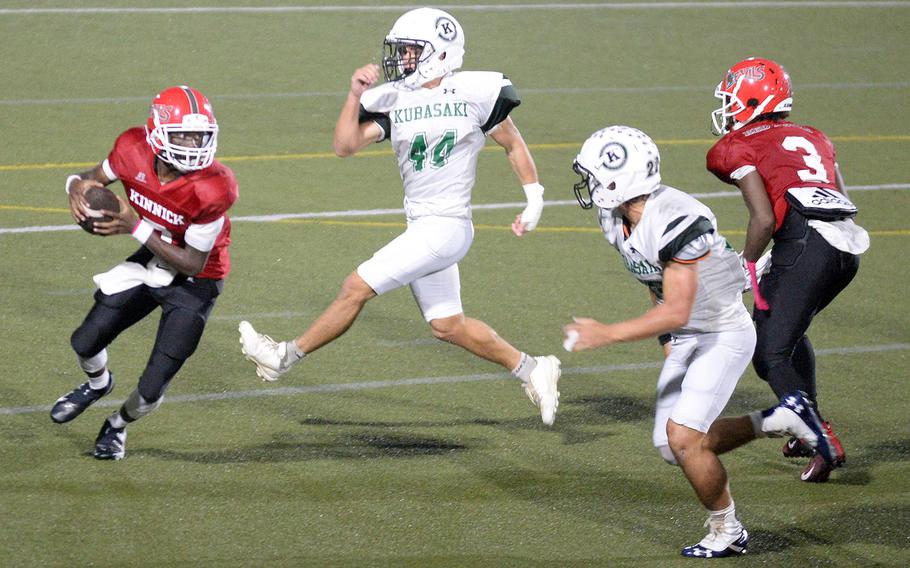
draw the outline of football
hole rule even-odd
[[[79,224],[86,232],[94,234],[93,225],[95,221],[110,221],[111,217],[100,214],[102,210],[115,211],[120,211],[120,205],[115,195],[109,188],[94,186],[85,191],[85,199],[89,206],[88,217]]]

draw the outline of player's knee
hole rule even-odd
[[[376,295],[375,291],[355,271],[348,276],[343,283],[337,299],[359,305],[363,305],[369,300]]]
[[[98,345],[99,334],[97,330],[92,329],[92,326],[84,324],[73,332],[70,339],[70,343],[72,348],[79,357],[86,359],[90,358],[99,352],[105,347]]]
[[[693,429],[674,422],[675,421],[669,420],[667,426],[667,435],[669,448],[677,461],[682,461],[688,453],[695,451],[699,448],[704,437],[704,434]]]
[[[769,375],[774,368],[780,365],[787,365],[794,348],[794,344],[787,344],[777,339],[776,334],[771,334],[769,330],[763,330],[759,334],[752,358],[753,366],[759,377],[767,381]]]
[[[772,369],[778,365],[787,363],[787,356],[776,354],[763,349],[760,352],[757,348],[752,359],[754,369],[757,375],[763,380],[767,381]]]
[[[661,457],[669,464],[675,466],[679,465],[673,452],[668,445],[657,446],[657,449]]]
[[[464,325],[464,316],[461,314],[453,316],[434,319],[429,322],[434,337],[440,340],[452,343],[455,343]]]

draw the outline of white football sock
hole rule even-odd
[[[106,366],[108,359],[107,351],[104,349],[97,354],[87,359],[77,355],[77,359],[81,369],[85,372],[89,380],[90,388],[97,390],[105,389],[109,385],[110,373]]]
[[[102,374],[97,377],[89,377],[89,384],[91,389],[97,390],[101,390],[106,389],[110,381],[110,374],[109,370],[105,369]]]
[[[527,354],[521,351],[519,362],[515,369],[511,370],[512,375],[518,378],[524,382],[528,382],[531,374],[537,365],[536,359],[527,355]]]
[[[87,374],[93,374],[105,369],[108,359],[107,350],[103,348],[100,352],[93,356],[86,358],[77,355],[77,359],[81,369]]]
[[[285,368],[289,367],[304,358],[307,355],[297,345],[295,340],[291,340],[286,342],[285,343],[285,353],[282,362],[282,367]]]
[[[716,511],[709,511],[710,522],[722,524],[725,531],[732,534],[742,530],[742,525],[736,517],[735,504],[732,500],[729,506],[723,509]]]

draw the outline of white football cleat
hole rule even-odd
[[[241,350],[248,360],[252,361],[256,366],[256,373],[264,381],[272,382],[276,381],[289,370],[290,365],[285,363],[287,345],[274,341],[271,337],[256,332],[250,323],[242,320],[239,325]]]
[[[560,361],[554,356],[535,357],[537,365],[532,372],[528,381],[523,385],[527,395],[532,402],[539,407],[542,420],[545,425],[549,426],[554,423],[559,400],[558,382],[561,374]]]
[[[740,522],[733,526],[725,525],[723,520],[709,521],[705,524],[709,527],[709,534],[698,543],[682,549],[681,554],[686,557],[705,558],[719,558],[746,554],[748,547],[749,535]]]

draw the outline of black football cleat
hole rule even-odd
[[[76,418],[90,406],[112,391],[114,387],[114,378],[111,372],[109,382],[106,388],[97,390],[91,388],[89,382],[84,383],[69,393],[59,398],[55,403],[50,412],[51,418],[55,423],[66,423]]]
[[[792,437],[786,441],[782,449],[783,456],[787,458],[795,458],[812,457],[816,455],[816,451],[807,443],[795,437]]]
[[[119,460],[125,458],[125,444],[127,436],[126,428],[114,428],[111,424],[109,420],[106,419],[96,439],[96,443],[93,455],[96,459],[107,460]]]

